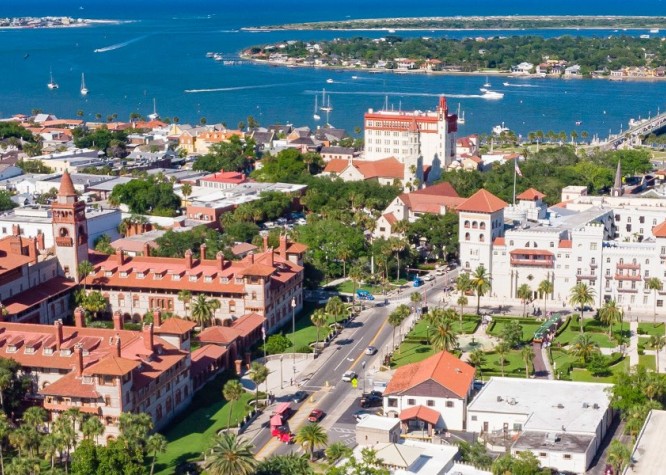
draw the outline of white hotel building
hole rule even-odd
[[[546,278],[554,284],[554,292],[547,297],[549,309],[567,305],[571,288],[578,282],[583,282],[594,289],[596,298],[594,306],[599,307],[607,300],[614,299],[627,310],[652,311],[654,303],[658,309],[663,308],[666,294],[666,200],[660,199],[621,196],[609,197],[592,197],[586,195],[581,187],[567,187],[562,192],[562,202],[548,209],[542,199],[544,195],[533,189],[521,193],[515,206],[509,205],[485,190],[481,190],[458,206],[460,227],[459,236],[461,266],[471,272],[482,263],[492,277],[492,288],[490,296],[500,300],[513,300],[518,304],[517,289],[526,283],[535,293],[535,298],[544,299],[536,293],[539,283]],[[647,288],[646,280],[657,276],[662,282],[663,290],[655,292]]]

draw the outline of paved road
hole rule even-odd
[[[371,375],[378,370],[382,358],[390,349],[393,331],[387,320],[389,313],[402,303],[410,304],[410,295],[416,291],[426,296],[428,306],[439,305],[444,295],[443,288],[451,283],[458,273],[456,269],[447,276],[440,276],[420,287],[406,287],[397,294],[389,296],[389,305],[371,308],[362,312],[320,356],[324,361],[317,361],[321,366],[313,373],[299,376],[301,388],[312,394],[314,401],[308,400],[300,407],[297,415],[292,418],[290,426],[292,431],[296,432],[312,408],[322,409],[327,415],[322,422],[322,426],[328,431],[329,443],[341,441],[355,446],[355,421],[352,414],[361,409],[358,402],[367,379],[366,390],[370,390]],[[353,370],[359,375],[358,388],[353,388],[351,384],[341,381],[342,375],[349,370]],[[283,454],[299,450],[296,446],[278,445],[272,453]],[[265,429],[266,434],[254,440],[256,447],[261,448],[269,441],[270,436]],[[374,355],[365,355],[365,349],[369,346],[375,346],[379,351]]]

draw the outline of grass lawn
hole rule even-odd
[[[506,360],[504,368],[504,376],[525,377],[525,365],[520,353],[520,350],[511,350],[506,356]],[[485,376],[491,373],[498,375],[502,374],[502,368],[500,364],[500,357],[494,352],[490,352],[485,354],[485,363],[481,366],[482,374]],[[530,362],[530,374],[533,374],[533,368]]]
[[[622,371],[629,371],[629,358],[627,357],[618,363],[610,368],[611,373],[609,376],[601,377],[595,377],[586,369],[574,368],[571,373],[571,378],[573,381],[584,382],[611,383],[613,382],[614,375]]]
[[[649,349],[653,349],[653,348],[649,343],[649,337],[641,336],[639,336],[638,341],[638,349],[641,350]]]
[[[298,351],[302,348],[316,341],[317,337],[317,330],[310,318],[317,306],[310,304],[305,304],[303,310],[296,320],[295,325],[295,332],[292,340],[291,324],[283,327],[283,334],[291,341],[295,342],[295,344],[284,351],[291,353],[294,349]],[[326,325],[320,328],[319,333],[319,341],[324,340],[330,331],[329,325],[335,322],[334,317],[329,316]]]
[[[211,443],[216,434],[222,429],[227,427],[229,412],[232,405],[223,399],[222,388],[226,378],[220,375],[197,392],[193,398],[190,408],[166,430],[162,432],[169,442],[165,453],[158,455],[155,473],[165,475],[175,473],[175,468],[183,462],[199,459],[200,455]],[[239,420],[248,413],[247,402],[252,399],[253,394],[245,392],[240,401],[234,402],[231,421],[232,426],[237,425]]]
[[[601,347],[606,348],[613,348],[619,345],[614,336],[620,333],[621,328],[619,323],[613,326],[613,339],[608,339],[608,327],[601,324],[598,320],[585,320],[585,333],[590,335],[591,339]],[[572,344],[581,335],[577,322],[572,321],[569,325],[554,341],[564,346]],[[623,323],[622,330],[625,336],[629,338],[629,323]]]
[[[639,322],[638,326],[639,332],[644,332],[647,337],[654,335],[662,336],[666,334],[665,332],[664,323],[657,323],[656,327],[653,323],[644,322]]]
[[[522,338],[523,342],[530,342],[533,338],[536,331],[541,326],[540,322],[535,321],[534,323],[521,323],[523,333]],[[502,320],[498,320],[494,325],[492,331],[489,333],[498,337],[500,336],[507,322]]]
[[[334,287],[334,291],[335,290],[342,293],[347,293],[352,294],[354,291],[354,284],[352,281],[348,280]],[[374,295],[381,295],[384,289],[380,286],[363,284],[359,287],[356,288],[368,291]]]
[[[653,355],[639,355],[639,366],[642,366],[649,370],[654,371],[656,370],[656,365],[655,356]]]

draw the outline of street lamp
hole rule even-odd
[[[291,301],[292,313],[292,343],[293,347],[292,352],[292,358],[293,366],[294,380],[296,376],[295,353],[295,349],[296,351],[295,344],[295,315],[296,301],[294,297],[293,296]]]
[[[284,382],[283,373],[283,355],[281,355],[279,359],[280,359],[280,377],[281,381],[280,384],[282,390],[283,388],[283,380]]]

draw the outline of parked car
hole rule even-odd
[[[288,427],[284,426],[277,426],[272,428],[271,433],[272,436],[278,438],[282,442],[289,444],[293,443],[295,438],[294,434],[290,431]]]
[[[374,300],[374,296],[368,291],[367,290],[357,289],[356,294],[357,298],[361,300],[370,300],[370,301]]]
[[[357,378],[357,374],[353,371],[348,371],[343,374],[342,379],[343,382],[351,382],[353,379]]]
[[[424,280],[427,281],[432,281],[434,280],[434,276],[431,274],[426,274],[428,275],[424,276]]]
[[[446,269],[444,268],[438,268],[435,270],[435,274],[438,276],[442,276],[445,275],[446,271]]]
[[[360,406],[363,408],[381,406],[383,400],[382,396],[374,393],[369,393],[362,396],[360,400]]]
[[[322,420],[325,416],[326,415],[324,411],[317,409],[313,409],[310,413],[308,417],[308,421],[311,422],[318,422]]]
[[[377,348],[373,346],[368,346],[365,351],[365,354],[368,355],[373,355],[377,353]]]
[[[412,283],[413,287],[419,287],[423,285],[424,283],[424,281],[419,277],[415,277]]]
[[[299,403],[306,399],[308,397],[308,393],[304,391],[297,391],[292,397],[293,402],[295,403]]]
[[[368,417],[371,413],[367,411],[362,410],[354,413],[354,417],[357,422],[359,422]]]

